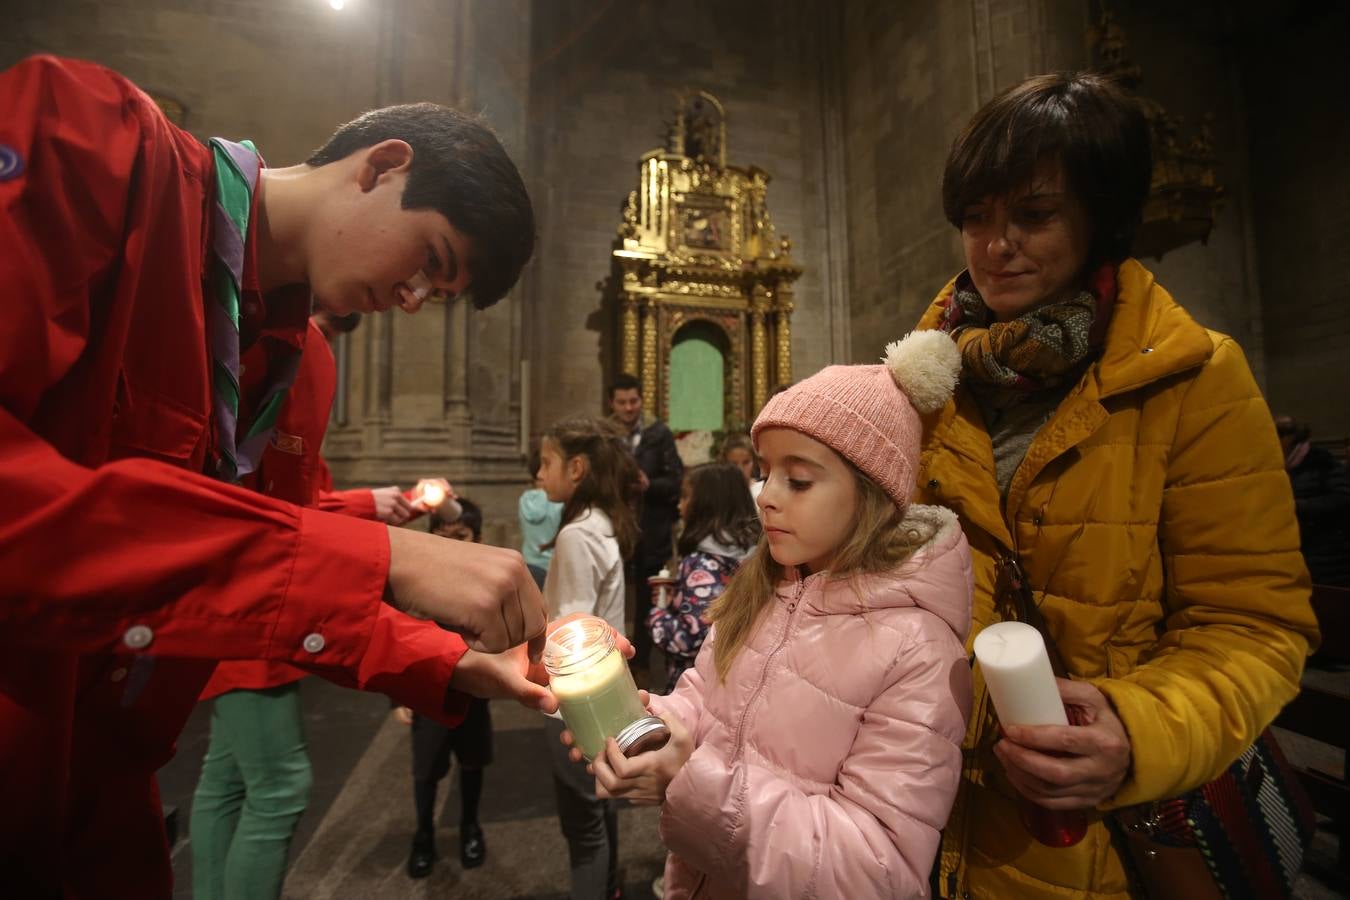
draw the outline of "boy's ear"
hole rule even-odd
[[[406,173],[413,159],[413,150],[407,142],[399,139],[388,139],[359,151],[361,157],[358,178],[362,192],[373,190],[382,174],[391,174]]]

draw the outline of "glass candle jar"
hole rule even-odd
[[[640,700],[636,686],[626,661],[616,646],[613,630],[605,620],[595,616],[585,616],[559,625],[548,635],[543,661],[550,678],[550,687],[559,702],[559,711],[577,746],[588,760],[603,752],[607,738],[613,737],[626,755],[631,756],[663,745],[670,735],[662,719],[648,714]]]

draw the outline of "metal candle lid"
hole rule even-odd
[[[664,746],[670,736],[670,732],[664,721],[655,716],[648,715],[634,721],[619,732],[615,739],[620,749],[628,758]]]

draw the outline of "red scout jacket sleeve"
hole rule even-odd
[[[368,489],[355,489],[346,491],[320,491],[315,504],[316,508],[321,510],[373,521],[376,517],[375,505],[372,492]]]
[[[165,175],[172,162],[162,158],[167,125],[145,115],[146,100],[118,75],[93,65],[38,56],[0,73],[0,144],[11,152],[0,166],[0,316],[0,519],[0,643],[22,643],[87,653],[131,648],[170,657],[281,659],[363,687],[381,688],[389,673],[416,669],[442,692],[465,645],[453,636],[394,612],[381,601],[390,558],[384,525],[293,506],[154,460],[137,457],[86,467],[68,457],[86,449],[70,441],[64,456],[44,435],[74,433],[105,441],[127,332],[111,328],[106,317],[134,305],[132,268],[168,265],[146,252],[147,232],[163,232],[164,223],[148,216],[144,193],[190,173]],[[435,638],[444,643],[421,663],[368,649],[404,629],[422,629],[419,647]],[[122,318],[122,329],[154,329],[157,322]],[[102,366],[112,371],[105,379],[89,369]],[[62,390],[73,381],[85,390]]]

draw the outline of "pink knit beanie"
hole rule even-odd
[[[960,354],[949,334],[939,331],[914,332],[887,346],[883,365],[832,365],[768,400],[752,427],[752,439],[758,448],[759,435],[765,428],[782,427],[794,429],[830,447],[862,471],[903,509],[908,507],[913,491],[923,429],[920,416],[941,409],[952,396],[961,364]]]

